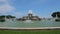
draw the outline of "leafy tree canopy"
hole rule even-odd
[[[60,12],[58,10],[57,12],[53,12],[51,16],[54,17],[56,17],[56,15],[59,19],[60,17]]]
[[[15,16],[7,15],[1,15],[0,18],[1,19],[6,17],[7,18],[17,18]]]

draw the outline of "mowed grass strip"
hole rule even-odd
[[[0,30],[0,34],[60,34],[60,30]]]

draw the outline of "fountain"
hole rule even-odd
[[[33,23],[32,20],[29,19],[29,16],[28,19],[23,22],[28,23]]]
[[[30,20],[26,20],[25,23],[34,23]]]
[[[25,23],[33,23],[32,20],[31,21],[29,17],[33,16],[31,15],[29,15],[27,19],[26,21],[25,19]],[[32,14],[32,10],[29,10],[28,14]]]
[[[32,20],[28,19],[29,20],[25,20],[24,23],[34,23]]]

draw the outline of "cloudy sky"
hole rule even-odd
[[[21,17],[27,15],[28,11],[31,10],[32,10],[32,11],[34,15],[37,15],[41,17],[47,17],[47,18],[51,17],[51,15],[53,12],[60,11],[60,0],[0,0],[0,15],[13,15],[17,17]]]

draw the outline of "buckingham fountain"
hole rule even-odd
[[[29,9],[28,16],[22,16],[24,17],[17,19],[20,21],[26,21],[24,20],[32,21],[30,20],[34,21],[41,20],[41,18],[37,16],[34,16],[31,9],[30,11]]]
[[[59,20],[57,17],[57,14],[56,17],[56,18],[43,18],[43,19],[38,16],[35,16],[32,12],[30,9],[27,16],[23,16],[23,17],[18,19],[14,18],[13,19],[11,18],[7,19],[5,16],[5,20],[7,21],[1,22],[0,23],[0,28],[4,28],[11,29],[9,28],[13,29],[17,28],[18,29],[19,28],[20,29],[24,28],[22,29],[28,28],[35,29],[35,28],[39,29],[43,28],[41,29],[48,28],[46,29],[53,28],[60,28],[60,21],[58,22],[54,21],[57,19]]]

